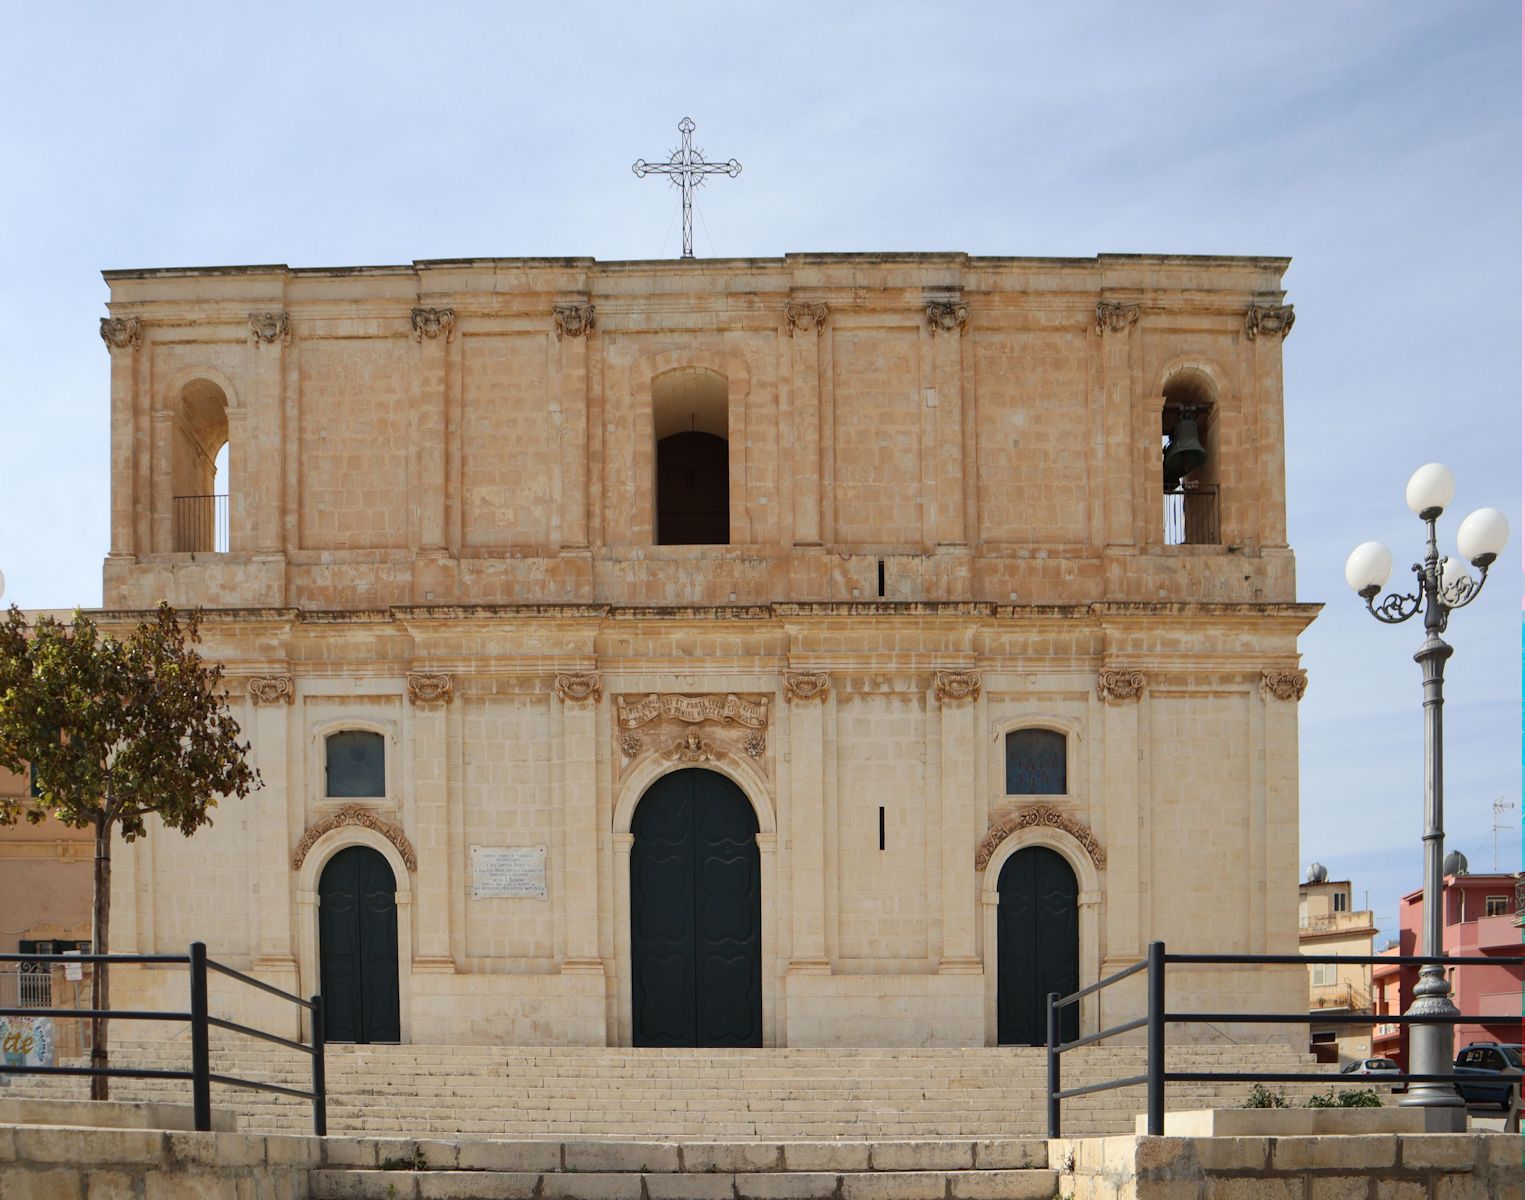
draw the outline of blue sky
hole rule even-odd
[[[466,255],[589,255],[613,260],[676,254],[675,194],[657,179],[635,180],[629,163],[665,155],[685,114],[710,158],[739,158],[745,171],[701,191],[695,238],[700,256],[824,250],[963,250],[979,254],[1086,255],[1107,251],[1292,255],[1287,287],[1299,320],[1285,346],[1291,540],[1298,554],[1300,598],[1329,605],[1301,643],[1311,682],[1302,713],[1302,854],[1351,879],[1391,928],[1400,892],[1418,883],[1421,763],[1417,628],[1377,626],[1342,583],[1344,554],[1367,537],[1388,541],[1401,568],[1417,554],[1421,528],[1402,503],[1411,469],[1437,458],[1455,470],[1459,490],[1442,535],[1450,546],[1459,516],[1485,503],[1509,512],[1516,537],[1482,599],[1452,622],[1447,717],[1448,840],[1482,870],[1492,865],[1493,798],[1519,802],[1520,12],[1512,3],[929,4],[475,6],[466,4],[15,6],[0,48],[0,344],[0,560],[9,599],[30,607],[98,604],[107,533],[108,361],[96,332],[105,268],[222,263],[369,264]],[[1500,837],[1500,867],[1519,869],[1519,808]]]

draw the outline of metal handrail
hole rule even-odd
[[[312,1101],[314,1134],[326,1136],[326,1048],[321,994],[306,999],[253,978],[237,970],[208,959],[205,944],[196,941],[185,955],[73,954],[66,955],[0,954],[0,961],[187,965],[189,969],[190,1011],[30,1008],[0,1008],[0,1016],[48,1017],[189,1022],[191,1033],[192,1066],[189,1070],[157,1068],[0,1065],[0,1072],[22,1075],[48,1075],[191,1080],[194,1129],[203,1133],[212,1129],[210,1084],[215,1083],[291,1096]],[[212,1072],[210,1064],[210,1029],[214,1027],[270,1042],[308,1054],[312,1060],[312,1089],[304,1090]],[[207,976],[211,970],[300,1006],[310,1012],[311,1044],[210,1015]]]
[[[1525,965],[1525,956],[1418,956],[1167,954],[1164,942],[1150,942],[1146,958],[1067,996],[1048,993],[1046,1031],[1048,1137],[1061,1136],[1063,1099],[1142,1084],[1146,1085],[1146,1134],[1163,1136],[1165,1083],[1302,1082],[1331,1082],[1338,1078],[1329,1073],[1173,1071],[1165,1070],[1165,1025],[1170,1024],[1222,1023],[1323,1025],[1328,1023],[1375,1024],[1374,1015],[1398,1025],[1443,1024],[1501,1024],[1514,1018],[1469,1015],[1224,1012],[1171,1012],[1165,1007],[1165,978],[1167,965],[1305,965],[1310,962],[1413,966]],[[1068,1089],[1062,1088],[1061,1056],[1064,1052],[1142,1027],[1147,1028],[1146,1072]],[[1146,1015],[1067,1042],[1059,1041],[1060,1010],[1142,970],[1148,973]],[[1382,1073],[1379,1080],[1384,1083],[1477,1082],[1479,1075],[1456,1072],[1447,1074]]]

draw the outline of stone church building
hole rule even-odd
[[[179,951],[198,938],[219,958],[284,988],[324,994],[335,1041],[687,1046],[988,1045],[1042,1041],[1044,994],[1087,984],[1138,959],[1153,938],[1181,951],[1297,953],[1297,637],[1317,608],[1297,603],[1285,526],[1282,347],[1294,317],[1280,287],[1287,259],[1129,255],[1058,259],[926,254],[799,254],[780,259],[602,263],[587,259],[481,259],[342,269],[258,267],[109,271],[113,501],[104,616],[124,620],[160,601],[205,608],[203,653],[220,661],[264,787],[189,840],[161,829],[118,853],[113,951]],[[1299,1009],[1303,974],[1172,970],[1173,1007]],[[114,972],[118,1005],[182,1007],[183,971]],[[1084,1030],[1134,1015],[1139,995],[1114,988],[1077,1015]],[[213,1003],[280,1027],[290,1009],[253,1010],[242,987]]]

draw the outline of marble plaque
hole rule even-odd
[[[498,847],[472,846],[472,898],[546,898],[546,849],[544,845],[528,847]]]

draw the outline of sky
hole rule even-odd
[[[1511,803],[1497,837],[1499,868],[1520,869],[1520,818],[1520,8],[1508,2],[1085,3],[681,4],[158,4],[142,0],[128,14],[87,5],[12,5],[0,36],[0,564],[7,600],[32,608],[99,604],[108,530],[108,358],[96,331],[107,295],[101,269],[244,263],[353,266],[461,256],[676,257],[677,195],[660,180],[634,178],[632,161],[664,159],[687,115],[707,156],[744,165],[700,191],[694,238],[699,256],[772,256],[801,251],[966,251],[974,254],[1088,256],[1101,252],[1285,254],[1297,325],[1284,345],[1290,539],[1297,554],[1300,599],[1328,606],[1300,642],[1310,688],[1301,705],[1301,860],[1324,862],[1393,933],[1399,895],[1420,883],[1422,761],[1417,622],[1393,629],[1374,622],[1342,582],[1344,557],[1359,541],[1385,540],[1401,570],[1422,552],[1422,527],[1402,502],[1407,475],[1428,460],[1449,464],[1459,482],[1441,531],[1445,551],[1463,514],[1486,504],[1507,512],[1515,535],[1479,600],[1451,621],[1446,740],[1447,838],[1479,871],[1493,867],[1495,798]]]

